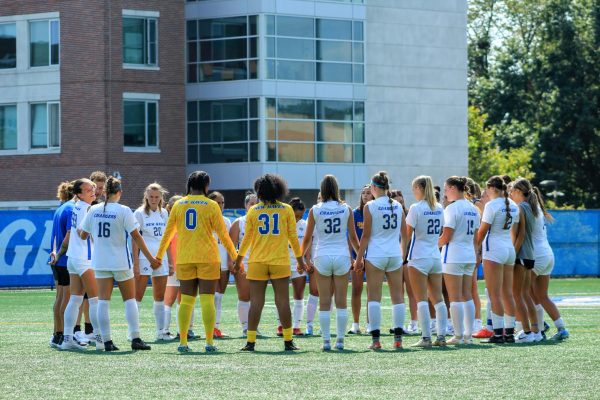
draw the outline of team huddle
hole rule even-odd
[[[123,190],[121,180],[99,173],[59,185],[58,196],[63,204],[55,211],[49,260],[57,286],[51,347],[67,350],[86,350],[91,343],[97,350],[118,351],[112,339],[109,312],[111,296],[116,281],[125,306],[128,335],[132,350],[151,350],[140,336],[139,307],[151,277],[157,341],[179,341],[178,352],[190,352],[189,340],[196,338],[193,329],[196,302],[199,298],[207,352],[217,351],[214,339],[225,336],[220,329],[222,300],[232,273],[238,294],[237,310],[243,336],[247,341],[241,351],[255,351],[268,282],[273,286],[278,322],[277,335],[283,336],[285,351],[298,350],[293,337],[314,334],[314,321],[317,309],[323,351],[344,350],[346,334],[360,334],[361,291],[367,282],[367,332],[373,338],[369,349],[382,349],[382,289],[387,281],[392,308],[393,349],[403,349],[403,335],[420,333],[421,339],[411,346],[423,348],[473,344],[473,337],[488,343],[531,343],[546,340],[545,311],[558,329],[552,340],[562,340],[570,336],[557,308],[547,294],[554,258],[544,230],[552,218],[546,211],[541,194],[527,179],[496,176],[489,179],[483,192],[471,178],[453,176],[445,180],[443,191],[427,176],[418,176],[411,184],[416,203],[406,209],[401,191],[391,189],[387,172],[376,173],[361,192],[360,205],[354,210],[341,198],[336,178],[332,174],[324,176],[317,201],[304,220],[306,207],[299,198],[283,203],[289,189],[281,176],[267,174],[258,178],[244,199],[247,214],[232,222],[223,215],[225,200],[220,192],[209,192],[210,176],[201,170],[189,175],[186,196],[173,196],[165,205],[166,190],[156,182],[147,186],[141,206],[134,211],[119,203]],[[477,283],[477,266],[483,262],[487,301],[487,324],[483,327]],[[352,283],[351,305],[353,322],[348,332],[347,292],[350,279]],[[306,306],[306,331],[300,329],[305,310],[304,295],[307,279],[310,293]],[[170,333],[172,307],[177,307],[177,335]],[[405,289],[409,299],[410,323],[405,327]],[[332,343],[331,324],[333,304],[336,312],[335,343]],[[293,288],[294,308],[290,309],[290,280]],[[85,332],[79,327],[82,313],[85,318]]]

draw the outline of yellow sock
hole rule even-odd
[[[288,341],[292,340],[293,331],[292,327],[288,327],[290,328],[283,328],[283,333],[284,341]]]
[[[202,313],[202,317],[205,329],[206,339],[207,345],[213,345],[213,339],[214,329],[216,321],[216,310],[214,302],[214,294],[200,294],[200,304]]]
[[[247,342],[250,343],[256,343],[257,331],[252,331],[248,330],[247,333]]]
[[[195,296],[191,296],[182,294],[178,312],[178,320],[180,336],[180,345],[187,345],[188,341],[187,337],[190,323],[192,316],[195,303],[196,299]]]

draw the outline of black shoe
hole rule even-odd
[[[113,344],[112,340],[104,342],[104,350],[107,352],[116,351],[120,350]]]
[[[542,333],[544,333],[545,334],[550,328],[549,324],[545,321],[544,322],[544,330],[543,328]]]
[[[510,335],[506,335],[502,338],[504,339],[504,343],[515,343],[515,340],[514,335],[512,335],[508,334]]]
[[[151,346],[147,345],[141,338],[136,338],[132,340],[131,345],[132,350],[151,350]]]
[[[291,341],[285,341],[284,344],[284,350],[287,351],[292,351],[299,350],[299,348],[294,344],[293,340],[289,340]]]
[[[239,350],[242,351],[246,351],[251,352],[255,351],[255,343],[247,342],[245,346],[241,349]]]
[[[481,343],[499,344],[503,344],[505,343],[504,338],[503,336],[498,336],[494,335],[488,339],[484,340],[481,341]]]
[[[389,331],[390,334],[394,334],[394,330],[395,332],[394,328],[390,328]]]

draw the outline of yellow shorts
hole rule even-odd
[[[259,263],[249,263],[246,274],[248,280],[256,280],[265,281],[270,279],[274,279],[289,278],[291,274],[290,265],[278,265]]]
[[[176,266],[176,275],[178,280],[191,280],[195,279],[212,280],[218,280],[220,277],[220,262],[212,263],[200,263],[178,264]]]

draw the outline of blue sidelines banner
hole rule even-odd
[[[18,210],[16,211],[0,211],[0,287],[28,287],[53,285],[51,270],[47,263],[50,251],[50,242],[52,226],[53,211],[48,210],[34,211]],[[600,277],[600,210],[588,210],[584,211],[551,211],[556,221],[547,227],[548,237],[556,258],[553,276],[589,276]],[[245,214],[245,210],[231,210],[225,210],[224,215],[232,220]]]

